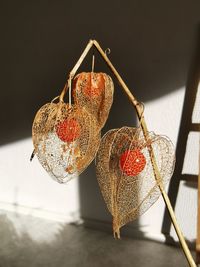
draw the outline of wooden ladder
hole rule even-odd
[[[182,174],[182,171],[185,157],[188,138],[190,132],[198,132],[200,137],[200,117],[198,118],[198,122],[192,120],[195,107],[198,105],[200,108],[200,103],[196,102],[197,94],[200,93],[200,67],[199,60],[196,59],[195,61],[194,67],[191,71],[190,75],[186,89],[184,101],[181,121],[179,131],[177,145],[176,150],[177,160],[174,173],[172,178],[170,182],[168,194],[172,204],[173,209],[175,209],[177,197],[179,189],[180,181],[186,181],[188,184],[193,183],[198,183],[198,191],[197,222],[196,247],[196,263],[200,265],[200,144],[199,147],[199,158],[197,159],[199,162],[199,175],[187,174]],[[170,234],[171,223],[168,217],[167,209],[165,211],[164,218],[162,228],[162,233],[171,240]],[[200,102],[200,96],[198,101]]]

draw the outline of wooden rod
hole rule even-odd
[[[143,111],[143,105],[139,102],[137,100],[133,95],[119,74],[99,44],[96,40],[90,40],[88,44],[83,52],[81,56],[72,70],[69,75],[69,79],[72,79],[86,56],[93,45],[94,45],[107,64],[110,68],[113,73],[116,77],[122,87],[122,88],[135,108],[136,110],[137,115],[140,121],[143,133],[146,139],[148,135],[148,131],[146,123],[144,118]],[[156,181],[157,180],[160,191],[169,213],[172,222],[185,255],[190,267],[196,267],[196,265],[189,249],[185,240],[182,232],[179,226],[169,198],[161,182],[162,180],[157,166],[155,157],[152,149],[151,146],[149,151],[150,155],[151,161],[153,168]],[[62,97],[59,99],[63,99],[63,97],[65,93],[65,87],[62,93]]]
[[[154,171],[154,174],[157,181],[158,181],[158,185],[167,208],[172,222],[178,237],[183,250],[185,255],[188,262],[191,267],[195,267],[196,265],[189,249],[183,235],[182,231],[181,231],[174,213],[171,203],[167,194],[161,182],[160,184],[160,181],[162,181],[160,175],[156,162],[156,160],[153,151],[150,146],[150,156]],[[121,85],[124,91],[127,95],[129,99],[134,106],[136,110],[138,117],[140,121],[144,136],[146,139],[148,135],[148,131],[146,123],[144,117],[143,113],[143,109],[140,104],[130,91],[129,89],[115,68],[96,40],[93,40],[94,44],[97,49],[108,65],[114,74]]]
[[[196,260],[197,264],[200,264],[200,138],[199,141],[199,166],[198,183],[198,191],[197,208],[197,232],[196,236],[197,234],[196,243]],[[198,126],[200,132],[200,127],[198,124]],[[199,85],[200,87],[200,82]]]

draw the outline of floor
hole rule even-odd
[[[76,225],[68,225],[36,218],[29,215],[20,215],[13,213],[0,213],[0,267],[80,267],[136,267],[140,266],[145,267],[180,267],[188,266],[184,256],[180,249],[151,241],[137,240],[125,237],[120,240],[114,240],[112,236],[107,233],[89,229]]]

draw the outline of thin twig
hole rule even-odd
[[[141,106],[137,100],[130,91],[129,89],[115,68],[96,40],[94,40],[94,44],[97,49],[108,65],[118,80],[122,87],[124,91],[127,95],[129,99],[134,106],[136,110],[139,119],[141,123],[142,130],[145,138],[147,138],[148,134],[148,131]],[[182,232],[181,231],[174,213],[171,203],[167,194],[162,184],[159,182],[158,185],[165,203],[166,205],[176,232],[182,247],[189,264],[191,267],[195,267],[196,265],[189,249],[187,245]],[[149,150],[152,164],[154,172],[155,178],[157,181],[162,181],[160,175],[156,162],[156,160],[151,146],[150,145]]]

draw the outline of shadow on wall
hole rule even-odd
[[[152,100],[179,88],[177,86],[184,87],[187,85],[189,77],[196,66],[193,61],[194,57],[196,56],[198,28],[199,23],[196,24],[196,36],[190,56],[188,58],[185,53],[180,56],[180,51],[176,50],[176,47],[180,46],[180,36],[163,44],[163,51],[158,51],[159,60],[156,62],[151,59],[151,66],[145,66],[143,70],[147,67],[147,76],[143,76],[145,81],[141,81],[141,74],[139,85],[141,85],[142,90],[139,92],[137,89],[132,91],[140,98],[137,99],[144,101]],[[108,211],[101,195],[95,173],[95,169],[94,164],[86,170],[81,176],[80,182],[80,198],[81,214],[88,224],[95,225],[95,221],[93,223],[89,220],[94,218],[98,220],[107,222],[111,220],[111,216]],[[131,126],[135,126],[135,117],[133,117],[134,111],[129,103],[127,97],[121,94],[121,89],[117,87],[115,91],[115,100],[106,126],[103,132],[105,132],[110,129],[120,127],[126,125]],[[169,236],[171,222],[166,210],[162,232],[168,236]],[[170,186],[170,198],[172,198],[172,203],[175,208],[176,198],[178,191],[177,187]],[[192,102],[187,105],[184,105],[184,117],[191,108]],[[184,148],[182,139],[181,144],[177,151],[177,159],[179,159],[179,153],[183,152]],[[187,86],[187,92],[190,88],[190,97],[188,97],[187,101],[191,102],[193,98],[191,98],[192,94],[195,96],[195,92],[191,92],[192,88]],[[180,128],[180,135],[184,134],[189,129],[185,126]],[[172,184],[175,185],[181,179],[179,174],[176,179],[172,178]],[[130,70],[125,69],[121,71],[122,77],[127,74],[130,75]],[[183,57],[188,60],[186,64],[181,66],[179,64]],[[132,227],[136,228],[138,224],[137,220],[132,223]],[[149,78],[149,74],[153,75],[148,84],[146,83]],[[176,27],[170,32],[173,36],[173,30],[175,35]],[[171,52],[174,54],[173,60],[170,54]],[[177,161],[178,169],[181,164]],[[101,228],[101,225],[96,224],[96,226]],[[193,242],[189,246],[194,247]],[[137,86],[137,77],[135,83]],[[183,46],[187,44],[183,42]],[[172,68],[171,64],[175,64]],[[156,57],[155,54],[151,57]],[[115,62],[113,61],[114,65],[116,66]],[[187,35],[185,31],[185,37]],[[145,65],[145,62],[141,63]],[[177,32],[178,35],[181,34]],[[173,244],[175,243],[171,240]]]
[[[153,2],[131,1],[123,2],[119,0],[115,1],[101,1],[101,8],[94,7],[93,1],[68,2],[64,1],[55,2],[46,0],[41,2],[23,0],[19,2],[14,1],[11,6],[10,2],[4,1],[1,5],[0,25],[1,29],[1,47],[0,51],[1,87],[0,124],[1,124],[0,145],[30,136],[32,121],[36,112],[40,106],[49,101],[59,93],[63,86],[67,75],[74,65],[87,42],[91,38],[96,38],[104,48],[110,47],[112,52],[110,58],[136,96],[144,102],[164,95],[185,85],[185,83],[196,38],[197,23],[199,19],[200,4],[198,0],[189,1],[185,0],[180,3],[176,1],[163,3],[158,0]],[[121,98],[121,92],[115,98],[117,104],[113,109],[108,127],[112,127],[124,121],[124,117],[132,118],[132,114],[126,105],[125,98]],[[105,71],[105,64],[97,59],[96,71]],[[87,60],[84,70],[91,70]],[[120,90],[116,84],[116,91]]]
[[[180,122],[180,125],[176,150],[176,163],[174,173],[172,178],[170,182],[168,194],[172,205],[173,209],[175,209],[179,189],[181,181],[185,181],[185,185],[192,188],[197,188],[198,182],[198,176],[189,172],[184,173],[184,162],[186,158],[186,153],[187,143],[189,139],[189,134],[193,132],[199,133],[199,118],[196,118],[197,121],[192,121],[195,106],[195,102],[197,98],[198,87],[200,80],[200,26],[199,28],[199,33],[195,51],[193,59],[190,70],[188,73],[188,78],[186,84],[185,98],[184,100],[182,114]],[[165,212],[162,228],[162,232],[165,234],[170,232],[171,222],[169,218],[167,210]],[[200,160],[197,157],[196,161]],[[191,160],[191,157],[188,159]],[[188,164],[188,162],[185,163]]]

